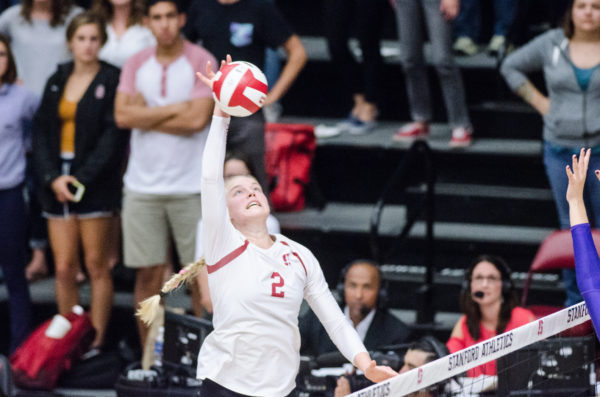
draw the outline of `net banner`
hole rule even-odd
[[[435,384],[443,380],[463,373],[486,362],[496,359],[531,344],[542,340],[585,322],[591,318],[584,301],[574,305],[469,347],[443,357],[390,379],[353,393],[350,397],[370,397],[401,396],[412,393]]]

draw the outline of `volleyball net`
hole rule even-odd
[[[590,319],[585,303],[581,302],[537,320],[416,368],[385,381],[353,393],[349,396],[356,397],[403,396],[421,392],[419,395],[445,396],[458,395],[464,396],[479,395],[516,396],[581,396],[596,395],[595,363],[596,359],[596,336],[592,327],[580,326]],[[487,363],[496,359],[497,376],[483,376],[468,379],[465,375],[467,371]],[[574,329],[579,330],[579,336],[563,336],[570,334],[575,334]],[[580,335],[583,329],[587,329],[584,335]]]

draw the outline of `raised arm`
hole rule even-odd
[[[219,106],[214,106],[213,115],[203,155],[202,164],[201,193],[203,230],[208,232],[203,233],[203,250],[207,264],[212,265],[219,260],[224,252],[231,252],[232,245],[240,243],[233,237],[235,230],[229,219],[227,212],[223,172],[227,135],[230,120],[230,116],[221,110]],[[206,75],[197,72],[198,78],[211,88],[215,74],[210,67],[210,61],[206,67]],[[227,56],[227,62],[231,62],[231,57]]]
[[[600,329],[600,261],[594,243],[584,204],[583,193],[591,150],[582,149],[579,156],[573,155],[572,167],[567,166],[566,171],[569,182],[567,190],[567,200],[569,204],[571,223],[571,232],[573,240],[577,282],[578,287],[585,301],[597,334]],[[598,170],[595,170],[596,176],[600,179]]]
[[[575,155],[573,155],[572,162],[572,166],[566,165],[566,172],[568,179],[568,184],[566,196],[569,205],[569,209],[571,226],[573,226],[584,223],[589,223],[584,203],[583,192],[586,179],[591,151],[589,148],[586,152],[582,147],[579,158]],[[599,174],[598,170],[596,170],[597,177]]]

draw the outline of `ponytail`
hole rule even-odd
[[[168,293],[184,284],[189,284],[197,279],[196,278],[200,273],[202,267],[206,265],[204,258],[202,258],[196,262],[189,264],[183,268],[177,273],[172,276],[163,286],[159,294],[149,297],[140,303],[136,315],[148,326],[154,322],[159,311],[159,308],[162,298],[166,296]]]

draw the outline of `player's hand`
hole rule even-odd
[[[348,395],[351,394],[351,390],[349,381],[348,380],[345,376],[342,376],[338,378],[336,387],[334,391],[334,397],[343,397]]]
[[[201,74],[203,73],[197,72],[196,74],[201,81],[212,89],[214,82],[216,74],[212,70],[210,61],[208,61],[206,67],[206,75]],[[218,104],[215,104],[213,114],[220,117],[230,117],[230,115],[221,109]],[[232,62],[231,56],[227,53],[226,60],[222,60],[220,68]]]
[[[68,185],[77,181],[75,177],[71,175],[62,175],[57,178],[52,182],[51,187],[55,194],[57,200],[61,203],[65,203],[68,201],[74,202],[75,198],[68,188]]]
[[[572,202],[580,200],[583,200],[583,193],[591,150],[582,148],[578,159],[577,155],[573,155],[572,160],[572,166],[566,165],[566,172],[568,179],[568,184],[566,198],[568,202]]]
[[[377,366],[375,360],[372,360],[369,366],[365,369],[363,371],[367,379],[371,381],[376,383],[381,382],[398,375],[398,373],[388,366]]]
[[[196,74],[199,79],[212,89],[214,83],[214,79],[216,75],[212,70],[210,61],[208,61],[206,65],[206,72],[205,70],[206,75],[202,74],[201,72],[197,72]],[[228,54],[227,53],[226,60],[222,60],[221,63],[220,68],[232,62],[232,57]]]

